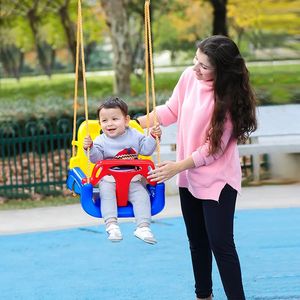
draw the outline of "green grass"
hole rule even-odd
[[[270,98],[272,103],[277,104],[285,104],[290,103],[294,101],[294,95],[299,94],[300,78],[300,67],[299,63],[294,65],[275,65],[255,67],[250,67],[251,82],[259,97],[264,95],[261,94],[268,94]]]
[[[0,210],[7,210],[24,209],[28,209],[41,207],[60,206],[72,204],[80,203],[80,199],[77,197],[70,196],[68,197],[59,196],[55,197],[46,197],[40,200],[22,199],[14,199],[8,200],[3,203],[0,204]]]
[[[74,76],[69,74],[55,74],[49,80],[46,76],[28,77],[24,77],[18,82],[14,79],[3,79],[0,81],[1,85],[0,104],[1,108],[0,113],[0,119],[8,119],[12,117],[19,119],[29,118],[33,117],[72,116],[73,112]],[[252,84],[262,104],[271,104],[269,103],[281,104],[290,103],[299,97],[300,91],[300,64],[272,65],[271,61],[269,65],[265,65],[249,66]],[[89,108],[90,114],[95,112],[100,100],[102,100],[113,93],[113,76],[107,76],[95,75],[96,73],[87,77],[87,88]],[[169,73],[159,73],[155,74],[155,79],[156,97],[158,104],[163,102],[171,95],[172,91],[176,84],[181,73],[180,71]],[[139,79],[135,76],[131,77],[131,93],[130,97],[126,97],[130,110],[142,110],[145,106],[145,81],[143,77]],[[79,92],[79,113],[82,113],[84,108],[81,88]]]
[[[65,75],[53,75],[51,80],[44,76],[22,78],[19,82],[13,79],[9,79],[1,80],[1,98],[11,102],[24,99],[32,101],[40,100],[54,97],[62,99],[72,99],[74,95],[74,80],[73,76]],[[98,77],[87,78],[87,90],[90,97],[102,97],[103,95],[111,93],[113,84],[113,77],[103,76],[100,81]]]

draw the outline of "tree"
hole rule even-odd
[[[18,26],[20,23],[15,22],[11,20],[17,19],[17,20],[21,19],[24,21],[28,21],[28,25],[30,29],[32,36],[32,40],[37,52],[38,60],[40,65],[44,71],[48,76],[51,76],[51,70],[52,60],[55,56],[50,45],[48,45],[43,37],[40,33],[41,21],[41,16],[48,4],[50,0],[26,0],[28,1],[14,0],[9,1],[7,0],[3,0],[2,3],[3,14],[7,20],[7,24],[11,24],[14,26]],[[13,31],[18,32],[19,28],[15,27],[16,28],[12,28],[11,32],[13,35]],[[19,41],[15,41],[12,43],[16,46]],[[22,33],[26,36],[28,35],[28,31]],[[50,50],[51,55],[47,54]]]
[[[140,69],[144,69],[145,64],[144,33],[144,5],[143,1],[139,0],[133,0],[129,1],[128,0],[127,11],[129,17],[130,31],[130,40],[132,51],[132,67],[133,71]],[[177,0],[157,0],[151,2],[150,8],[151,30],[151,35],[154,48],[155,47],[153,39],[154,35],[156,40],[156,35],[153,34],[154,28],[154,24],[160,21],[160,19],[171,11],[172,11],[174,4]],[[135,75],[139,75],[138,71]]]
[[[153,25],[153,31],[155,38],[154,42],[157,49],[160,50],[167,50],[171,51],[171,57],[174,61],[177,52],[180,50],[187,51],[194,50],[195,42],[210,34],[211,32],[211,25],[210,23],[212,12],[211,6],[206,2],[202,1],[184,0],[178,0],[173,3],[172,9],[158,18],[157,17]]]
[[[75,67],[76,57],[76,45],[77,43],[76,38],[77,4],[77,0],[52,0],[50,4],[47,8],[47,14],[55,14],[57,20],[62,26],[65,38],[62,40],[66,41],[66,44],[71,54],[74,67]],[[84,43],[86,55],[87,62],[89,58],[90,49],[94,47],[95,43],[99,43],[103,40],[102,36],[104,31],[104,17],[100,9],[100,5],[83,1],[82,6],[83,29],[84,39]]]
[[[283,0],[279,1],[271,0],[267,0],[258,2],[253,0],[246,1],[238,0],[231,0],[228,5],[228,17],[230,26],[234,29],[238,36],[238,43],[240,43],[243,35],[246,34],[256,48],[268,46],[271,46],[282,43],[284,37],[289,35],[300,34],[299,1],[297,0]]]
[[[26,15],[28,19],[30,27],[32,31],[35,43],[37,53],[39,62],[46,75],[51,78],[51,66],[53,66],[53,59],[55,58],[55,54],[53,52],[51,46],[50,49],[51,53],[49,62],[49,55],[47,55],[46,50],[48,45],[43,41],[42,42],[41,37],[39,34],[39,26],[41,22],[41,13],[48,4],[48,1],[32,0],[34,1],[29,1],[22,3],[23,7],[26,11]]]
[[[0,39],[3,41],[0,46],[0,59],[3,68],[5,72],[8,76],[12,76],[19,80],[20,78],[20,70],[22,69],[24,60],[24,52],[21,51],[21,47],[16,45],[14,41],[16,37],[17,32],[10,27],[14,21],[2,18],[1,23]]]
[[[30,35],[25,34],[28,27],[22,18],[13,14],[14,9],[14,5],[9,1],[3,1],[1,4],[1,18],[0,23],[1,27],[0,36],[1,41],[0,48],[0,60],[4,71],[8,76],[12,76],[19,80],[20,78],[20,72],[23,67],[24,61],[24,49],[31,48],[32,42]]]
[[[213,34],[215,35],[219,35],[217,34],[228,36],[227,19],[227,11],[226,7],[227,3],[227,0],[209,0],[213,8]]]
[[[101,0],[101,4],[103,9],[105,13],[105,20],[110,32],[111,41],[113,46],[114,61],[115,79],[114,92],[119,94],[130,95],[130,76],[132,69],[132,51],[130,43],[130,37],[128,17],[127,11],[126,9],[127,1],[123,0]]]
[[[115,92],[119,93],[128,94],[130,93],[130,75],[134,69],[144,66],[144,1],[138,0],[110,0],[100,0],[101,4],[105,12],[105,20],[110,32],[110,35],[113,48],[114,58],[114,68],[116,73],[115,78]],[[174,2],[176,0],[157,0],[152,2],[150,8],[151,20],[154,14],[157,18],[170,9],[170,2]]]
[[[73,65],[75,66],[76,58],[76,42],[75,25],[70,18],[69,9],[70,0],[65,0],[61,1],[53,1],[53,5],[54,3],[58,6],[57,9],[61,24],[62,24],[64,31],[68,47],[70,52],[72,56]]]

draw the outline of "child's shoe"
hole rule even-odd
[[[117,224],[111,223],[113,224],[108,225],[106,229],[106,230],[108,234],[108,239],[113,242],[118,242],[122,240],[123,239],[122,234],[120,230],[120,228]]]
[[[157,242],[150,228],[148,227],[136,227],[138,228],[134,231],[134,235],[138,238],[142,240],[147,243],[152,244],[158,243]]]

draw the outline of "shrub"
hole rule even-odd
[[[258,105],[266,106],[267,105],[272,105],[275,103],[272,100],[272,96],[270,91],[261,89],[260,90],[256,90],[256,96],[258,101]]]
[[[290,100],[292,103],[300,104],[300,90],[298,89],[291,91],[291,95]]]

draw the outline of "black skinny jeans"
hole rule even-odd
[[[217,264],[222,282],[226,295],[229,300],[245,300],[242,282],[240,265],[234,242],[233,233],[233,222],[237,192],[231,186],[227,184],[222,191],[218,202],[213,200],[201,200],[196,198],[189,192],[187,188],[179,188],[181,206],[189,242],[195,281],[195,291],[198,298],[202,298],[209,297],[212,292],[212,253],[213,253]]]

